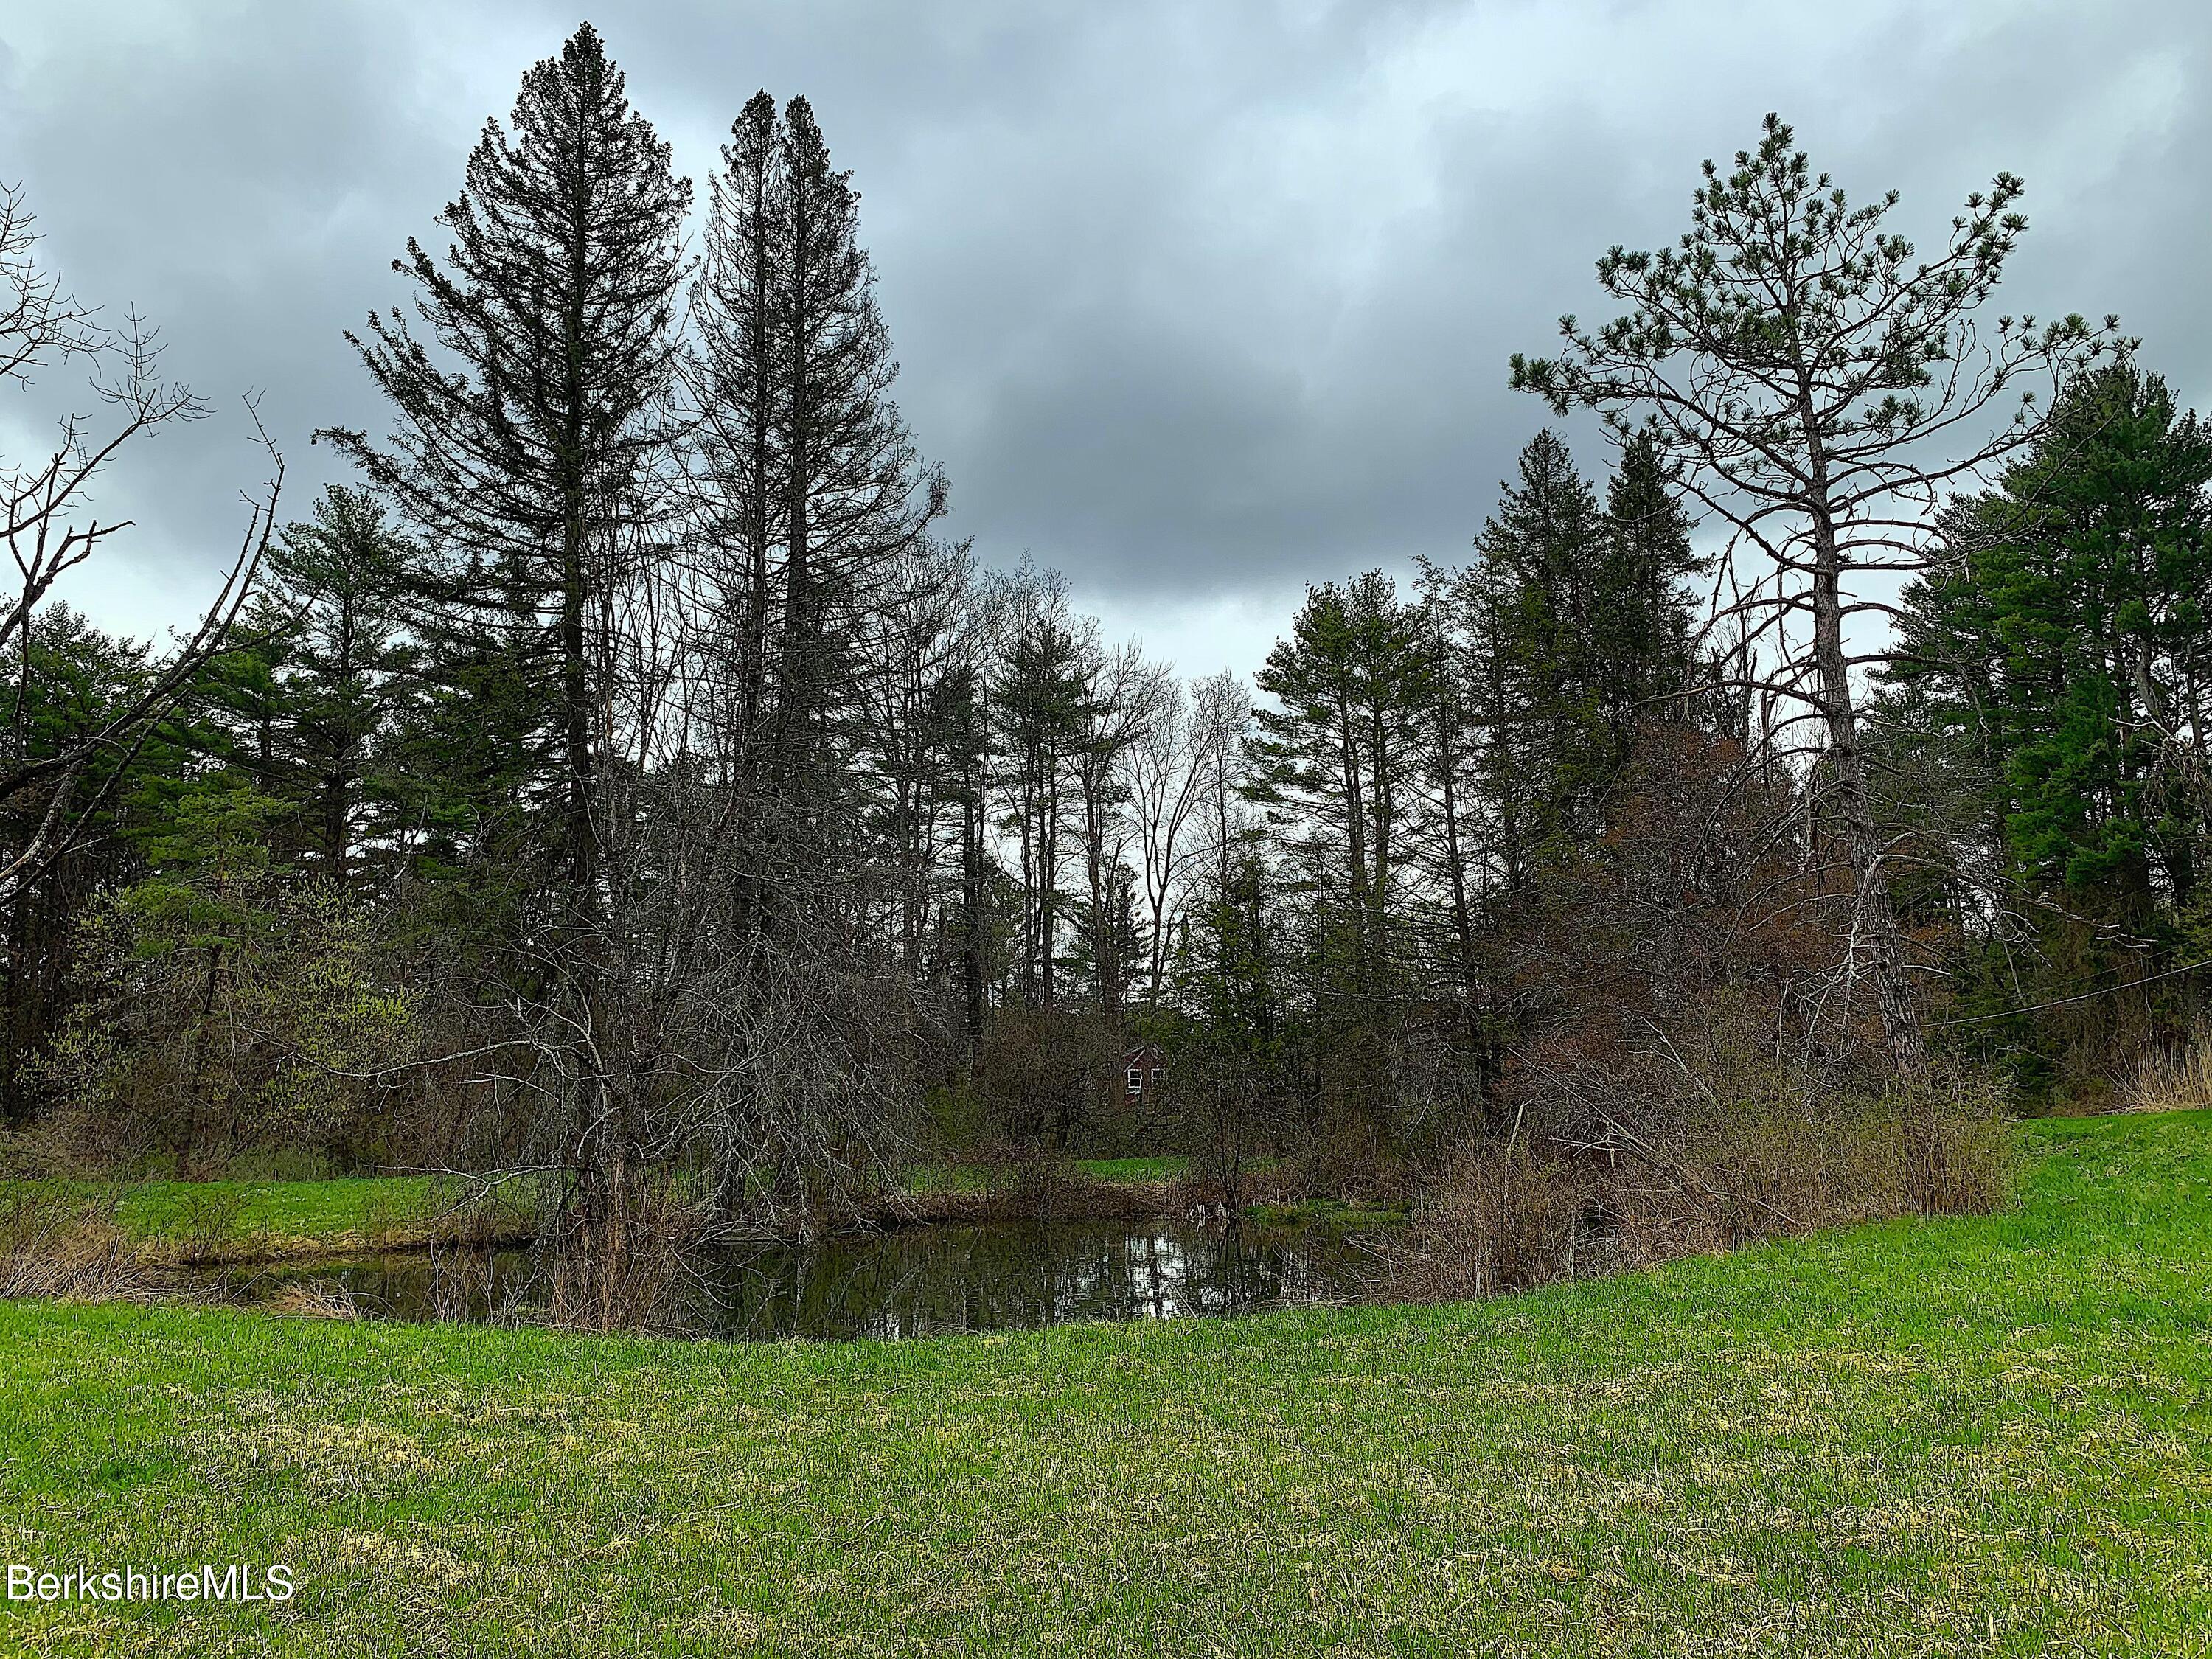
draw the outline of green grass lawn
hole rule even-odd
[[[255,1179],[143,1182],[119,1188],[114,1217],[124,1231],[160,1255],[191,1246],[232,1255],[310,1254],[383,1242],[420,1242],[436,1231],[424,1224],[431,1216],[445,1216],[456,1229],[468,1224],[471,1216],[441,1204],[441,1190],[428,1176],[388,1176],[288,1181]],[[1161,1183],[1178,1179],[1188,1170],[1192,1160],[1178,1155],[1078,1160],[1074,1167],[1093,1181],[1109,1185]],[[916,1194],[983,1191],[989,1186],[989,1172],[975,1166],[945,1163],[917,1170],[910,1187]],[[526,1231],[526,1218],[518,1214],[508,1232]],[[448,1182],[443,1196],[457,1199],[460,1189]],[[510,1186],[507,1194],[519,1201],[526,1194]],[[100,1190],[91,1183],[75,1183],[88,1194]]]
[[[68,1567],[289,1562],[301,1589],[280,1608],[0,1604],[0,1652],[89,1654],[597,1655],[625,1653],[2191,1654],[2212,1638],[2212,1117],[2194,1115],[2033,1124],[2021,1207],[1996,1218],[1876,1225],[1482,1305],[1346,1310],[893,1344],[720,1346],[471,1328],[318,1323],[245,1312],[0,1304],[0,1561]]]
[[[125,1190],[117,1205],[117,1223],[135,1237],[150,1240],[182,1239],[199,1228],[218,1221],[228,1235],[319,1242],[362,1236],[422,1215],[430,1200],[430,1177],[397,1176],[297,1181],[149,1182]]]
[[[1152,1184],[1178,1181],[1188,1173],[1194,1161],[1188,1157],[1173,1154],[1074,1160],[1072,1167],[1091,1180],[1107,1185]],[[917,1195],[987,1191],[994,1177],[991,1170],[977,1164],[949,1162],[924,1164],[912,1171],[908,1189]]]
[[[487,1204],[457,1181],[423,1175],[294,1180],[249,1178],[204,1181],[153,1180],[127,1184],[63,1180],[37,1184],[63,1196],[112,1203],[113,1221],[149,1261],[264,1261],[419,1247],[431,1243],[504,1243],[528,1237],[533,1230],[529,1195],[518,1182],[501,1187]]]
[[[1189,1173],[1195,1160],[1180,1154],[1148,1156],[1078,1160],[1078,1168],[1091,1179],[1108,1184],[1167,1182],[1181,1179]]]

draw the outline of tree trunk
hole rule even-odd
[[[984,1028],[985,978],[982,955],[984,877],[982,853],[983,808],[981,779],[976,779],[963,807],[963,937],[961,957],[963,1009],[971,1066],[981,1046]]]
[[[1867,788],[1843,638],[1839,554],[1834,528],[1823,504],[1815,511],[1814,649],[1838,811],[1849,842],[1855,884],[1853,930],[1870,963],[1885,1037],[1893,1061],[1910,1071],[1923,1069],[1928,1061],[1924,1031],[1906,972],[1901,926],[1893,903],[1883,866],[1884,849]],[[1816,489],[1820,465],[1815,451]]]
[[[1474,957],[1471,914],[1467,890],[1465,859],[1460,827],[1455,779],[1456,759],[1451,737],[1451,714],[1448,705],[1440,704],[1438,712],[1439,762],[1446,866],[1455,939],[1459,951],[1463,991],[1471,1006],[1474,988]]]

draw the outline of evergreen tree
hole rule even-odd
[[[1174,1006],[1182,1017],[1237,1055],[1253,1060],[1270,1059],[1304,1039],[1306,1032],[1289,1003],[1296,929],[1309,924],[1311,915],[1293,908],[1295,860],[1270,860],[1259,845],[1248,842],[1235,848],[1225,862],[1205,872],[1182,917],[1169,960]]]
[[[989,690],[999,788],[1005,806],[999,827],[1016,842],[1021,901],[1017,989],[1024,1006],[1043,1008],[1054,1006],[1061,916],[1062,810],[1072,763],[1082,745],[1091,719],[1086,665],[1096,651],[1096,623],[1074,618],[1069,609],[1066,579],[1054,571],[1040,571],[1025,562],[1000,586],[997,602],[1001,641]]]
[[[1642,725],[1682,717],[1689,672],[1689,619],[1680,580],[1698,566],[1689,546],[1689,526],[1650,434],[1639,434],[1626,445],[1603,510],[1556,434],[1541,430],[1520,455],[1518,483],[1503,486],[1499,506],[1476,543],[1478,562],[1456,585],[1431,571],[1431,592],[1458,634],[1458,652],[1446,652],[1445,670],[1472,696],[1486,748],[1485,777],[1505,827],[1507,885],[1515,885],[1532,860],[1556,862],[1589,853],[1609,827],[1617,787]]]
[[[794,97],[781,112],[765,91],[755,94],[734,123],[712,185],[705,263],[691,293],[698,347],[685,372],[694,410],[696,560],[708,577],[707,651],[718,685],[714,747],[734,783],[741,819],[736,849],[750,862],[739,880],[740,929],[789,935],[803,904],[817,904],[865,870],[834,867],[854,847],[847,829],[867,805],[867,769],[883,729],[864,717],[889,691],[869,682],[892,664],[867,659],[866,647],[884,642],[882,614],[900,604],[902,573],[930,557],[927,528],[945,509],[943,478],[922,463],[890,392],[897,371],[858,233],[858,198],[848,173],[835,170],[807,100]]]
[[[1592,843],[1603,830],[1604,788],[1616,754],[1607,706],[1609,668],[1600,627],[1601,580],[1611,559],[1608,529],[1595,495],[1555,433],[1541,430],[1521,453],[1518,484],[1504,486],[1499,506],[1478,540],[1482,603],[1496,635],[1496,672],[1508,700],[1497,711],[1500,781],[1527,800],[1526,847],[1556,860]]]
[[[1110,1016],[1119,1014],[1126,1000],[1132,969],[1147,950],[1146,932],[1136,913],[1136,873],[1124,863],[1115,862],[1103,872],[1103,899],[1096,903],[1086,895],[1079,895],[1073,906],[1074,924],[1061,963],[1070,995]]]
[[[192,762],[174,713],[129,746],[106,745],[88,757],[79,786],[58,799],[63,814],[53,854],[5,907],[0,994],[4,1000],[4,1030],[0,1030],[0,1125],[14,1127],[27,1117],[32,1098],[24,1085],[27,1066],[45,1045],[65,1010],[76,922],[87,907],[143,872],[142,831],[161,821]],[[84,732],[100,730],[140,695],[155,672],[143,645],[107,635],[64,603],[40,606],[10,654],[11,755],[33,763],[64,753]],[[58,805],[53,793],[27,791],[0,799],[0,835],[12,846],[27,845]]]
[[[1460,993],[1470,1003],[1476,994],[1475,933],[1479,885],[1481,738],[1476,729],[1481,712],[1480,636],[1457,628],[1462,611],[1455,575],[1426,559],[1421,561],[1419,613],[1426,703],[1419,726],[1422,769],[1429,791],[1425,819],[1426,866],[1439,888],[1445,936],[1442,954],[1451,962]]]
[[[1898,684],[1917,694],[1922,719],[1965,736],[1988,767],[1989,810],[2003,850],[2031,890],[2148,935],[2198,897],[2212,826],[2205,760],[2212,736],[2212,432],[2177,406],[2164,380],[2123,361],[2083,378],[2061,403],[2045,434],[1992,491],[1958,505],[1945,520],[1954,558],[1906,591]]]
[[[1308,871],[1305,902],[1313,906],[1319,947],[1311,957],[1312,993],[1324,1021],[1370,1042],[1386,1034],[1405,963],[1400,955],[1406,870],[1402,838],[1413,820],[1428,663],[1418,610],[1401,602],[1389,577],[1370,572],[1346,585],[1310,587],[1288,639],[1278,642],[1255,681],[1273,703],[1256,709],[1248,796],[1267,809],[1289,855]],[[1370,1074],[1358,1086],[1371,1108],[1388,1101],[1388,1079]]]
[[[948,803],[959,813],[957,896],[949,931],[967,1059],[971,1066],[984,1038],[988,988],[995,977],[992,967],[994,930],[990,902],[993,870],[989,848],[990,729],[981,672],[973,657],[957,662],[933,690],[929,716],[943,769],[943,786]]]
[[[612,700],[605,630],[616,594],[656,519],[655,484],[674,435],[664,410],[678,354],[674,322],[689,185],[672,175],[668,147],[625,100],[623,79],[589,24],[526,75],[509,131],[490,120],[468,162],[465,191],[438,218],[453,238],[442,263],[413,240],[394,268],[414,279],[426,342],[398,312],[370,318],[367,337],[348,335],[398,419],[386,444],[347,430],[331,434],[420,534],[418,582],[436,647],[441,620],[464,637],[495,629],[544,714],[530,735],[532,776],[550,818],[541,848],[569,904],[588,904],[594,881],[595,739]]]
[[[342,886],[356,875],[373,839],[389,842],[388,824],[378,824],[380,748],[387,738],[393,707],[392,676],[404,657],[398,612],[407,549],[386,525],[383,506],[367,493],[332,485],[318,504],[313,521],[289,525],[267,561],[267,585],[255,616],[281,645],[276,665],[275,727],[263,787],[302,805],[300,823],[309,866]]]
[[[1687,724],[1686,695],[1692,673],[1691,620],[1685,584],[1707,567],[1691,548],[1691,522],[1663,461],[1656,434],[1645,428],[1629,437],[1607,487],[1602,562],[1596,583],[1592,622],[1600,712],[1610,732],[1615,769],[1626,759],[1638,726],[1650,723]]]
[[[525,75],[509,132],[491,120],[468,161],[465,190],[439,217],[453,239],[442,262],[413,241],[395,268],[414,279],[423,340],[396,311],[351,339],[398,419],[385,444],[343,430],[331,434],[416,533],[416,593],[434,684],[477,678],[499,694],[482,732],[516,741],[516,752],[489,757],[467,741],[464,798],[490,776],[518,779],[526,857],[495,862],[490,892],[519,896],[507,976],[541,1075],[530,1082],[542,1155],[572,1167],[586,1233],[621,1257],[637,1205],[660,1018],[629,1006],[648,982],[629,969],[639,816],[626,801],[602,809],[602,789],[634,775],[602,750],[647,723],[622,702],[638,641],[623,629],[623,603],[647,580],[668,510],[682,227],[691,192],[671,171],[669,148],[625,100],[623,78],[589,24]]]
[[[763,90],[735,120],[712,183],[704,264],[690,293],[696,347],[684,369],[691,423],[686,562],[702,605],[688,623],[703,694],[701,757],[722,811],[700,925],[727,941],[720,995],[741,1026],[781,1034],[754,1059],[718,1065],[730,1079],[713,1110],[718,1200],[726,1216],[764,1190],[785,1200],[801,1167],[815,1186],[891,1151],[888,1131],[907,1103],[898,1045],[921,1021],[882,996],[884,968],[897,961],[914,987],[924,958],[939,817],[960,793],[934,722],[939,681],[958,667],[966,620],[966,550],[939,547],[927,532],[945,506],[942,477],[922,462],[890,393],[897,372],[860,233],[859,196],[848,173],[836,169],[807,100],[776,103]],[[872,931],[878,915],[898,918],[891,940]]]

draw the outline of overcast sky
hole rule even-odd
[[[708,0],[576,9],[531,3],[10,0],[0,12],[0,176],[27,186],[53,261],[84,298],[140,307],[164,327],[172,368],[217,404],[218,417],[149,441],[101,499],[140,525],[70,596],[109,625],[141,633],[182,617],[237,540],[237,490],[258,477],[238,397],[254,389],[291,465],[289,506],[303,513],[335,464],[307,435],[323,424],[384,424],[342,330],[405,296],[388,263],[453,195],[483,118],[510,109],[520,72],[589,15],[686,173],[703,177],[734,113],[757,88],[811,97],[837,163],[854,169],[911,426],[952,482],[955,527],[989,561],[1058,564],[1115,635],[1135,634],[1191,672],[1255,665],[1308,580],[1464,551],[1543,409],[1504,388],[1507,354],[1548,345],[1561,311],[1603,315],[1590,266],[1610,243],[1650,246],[1680,234],[1700,159],[1747,146],[1771,108],[1855,197],[1900,188],[1899,227],[1932,243],[1966,193],[2002,167],[2026,176],[2031,228],[2004,294],[2014,310],[2115,312],[2186,398],[2212,396],[2203,295],[2212,234],[2212,6],[2201,0]],[[20,453],[30,437],[21,402],[0,410],[0,453]]]

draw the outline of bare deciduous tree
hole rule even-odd
[[[17,573],[16,592],[0,613],[0,656],[16,655],[17,684],[4,760],[0,758],[0,804],[32,791],[43,792],[33,831],[21,844],[0,848],[0,906],[5,906],[55,862],[68,844],[71,823],[89,805],[76,798],[79,781],[95,753],[130,751],[225,643],[247,597],[274,525],[283,466],[249,398],[248,408],[273,470],[260,492],[245,496],[249,518],[245,534],[216,597],[189,635],[146,668],[137,685],[95,725],[33,754],[23,726],[34,614],[59,579],[82,566],[132,521],[100,519],[92,501],[96,481],[129,442],[164,427],[203,418],[208,407],[182,384],[162,378],[159,333],[134,310],[112,327],[38,259],[35,224],[20,186],[0,186],[0,391],[23,392],[46,368],[78,368],[98,412],[64,412],[51,447],[21,463],[0,455],[0,524]]]
[[[1188,888],[1191,862],[1204,850],[1207,813],[1217,804],[1226,815],[1237,781],[1231,775],[1249,717],[1249,696],[1234,676],[1225,673],[1194,682],[1189,688],[1164,673],[1122,762],[1135,830],[1136,853],[1148,926],[1147,1001],[1156,1008],[1161,997],[1170,943]],[[1217,826],[1215,838],[1227,846],[1226,824]]]

